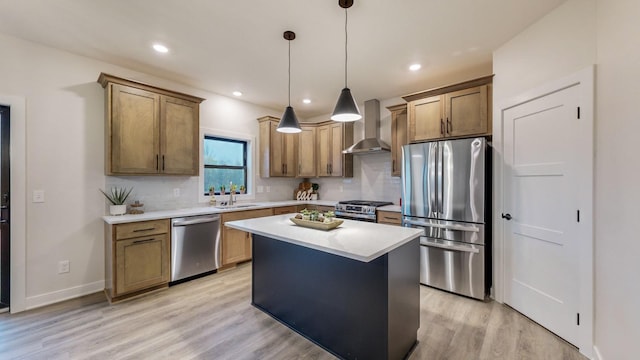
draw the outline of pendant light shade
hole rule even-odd
[[[277,132],[290,133],[295,133],[302,132],[296,115],[295,114],[294,110],[291,106],[287,106],[282,116],[277,128]]]
[[[331,120],[342,122],[350,122],[360,120],[362,117],[359,111],[357,104],[352,95],[350,90],[347,85],[347,78],[348,50],[347,46],[348,42],[348,37],[347,26],[348,22],[347,13],[347,9],[353,5],[353,0],[338,0],[339,6],[345,9],[345,85],[341,92],[331,117]]]
[[[295,133],[302,132],[296,115],[293,109],[290,104],[291,90],[291,41],[295,39],[295,33],[291,31],[285,31],[283,35],[284,39],[289,42],[289,53],[288,60],[289,58],[288,79],[288,105],[285,110],[281,118],[276,130],[283,133]]]
[[[332,120],[340,122],[347,122],[356,121],[362,118],[359,111],[357,104],[352,96],[349,88],[343,88],[337,102],[333,113],[331,117]]]

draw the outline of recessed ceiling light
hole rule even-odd
[[[234,91],[232,94],[237,97],[239,97],[243,95],[243,93],[239,91]]]
[[[302,100],[304,104],[309,104],[311,103],[311,99],[304,99]]]
[[[421,68],[421,64],[416,64],[418,63],[414,64],[413,64],[409,66],[409,70],[414,71],[416,71],[420,69]]]
[[[167,47],[161,44],[154,44],[153,47],[154,50],[160,53],[166,53],[170,50]]]

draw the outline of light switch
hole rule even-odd
[[[33,195],[32,202],[35,203],[44,203],[45,201],[45,194],[44,190],[35,190],[33,191]]]

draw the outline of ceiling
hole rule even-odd
[[[345,13],[336,0],[288,0],[234,1],[198,0],[0,0],[0,32],[157,76],[228,97],[235,89],[243,92],[242,100],[274,109],[283,109],[287,102],[287,41],[282,37],[284,30],[293,30],[297,36],[291,43],[292,105],[299,117],[306,118],[331,112],[344,83],[344,25]],[[348,84],[359,103],[371,98],[390,98],[461,80],[455,74],[482,72],[484,76],[491,71],[492,51],[566,0],[356,0],[348,12]],[[150,46],[156,42],[164,43],[171,51],[166,54],[157,54]],[[422,69],[412,73],[407,67],[413,63],[422,63]],[[302,104],[302,98],[311,98],[312,104]]]

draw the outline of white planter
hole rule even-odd
[[[110,215],[122,215],[126,214],[127,209],[127,205],[125,204],[121,205],[110,205]]]
[[[314,193],[312,194],[311,195],[311,200],[318,200],[318,194]]]

